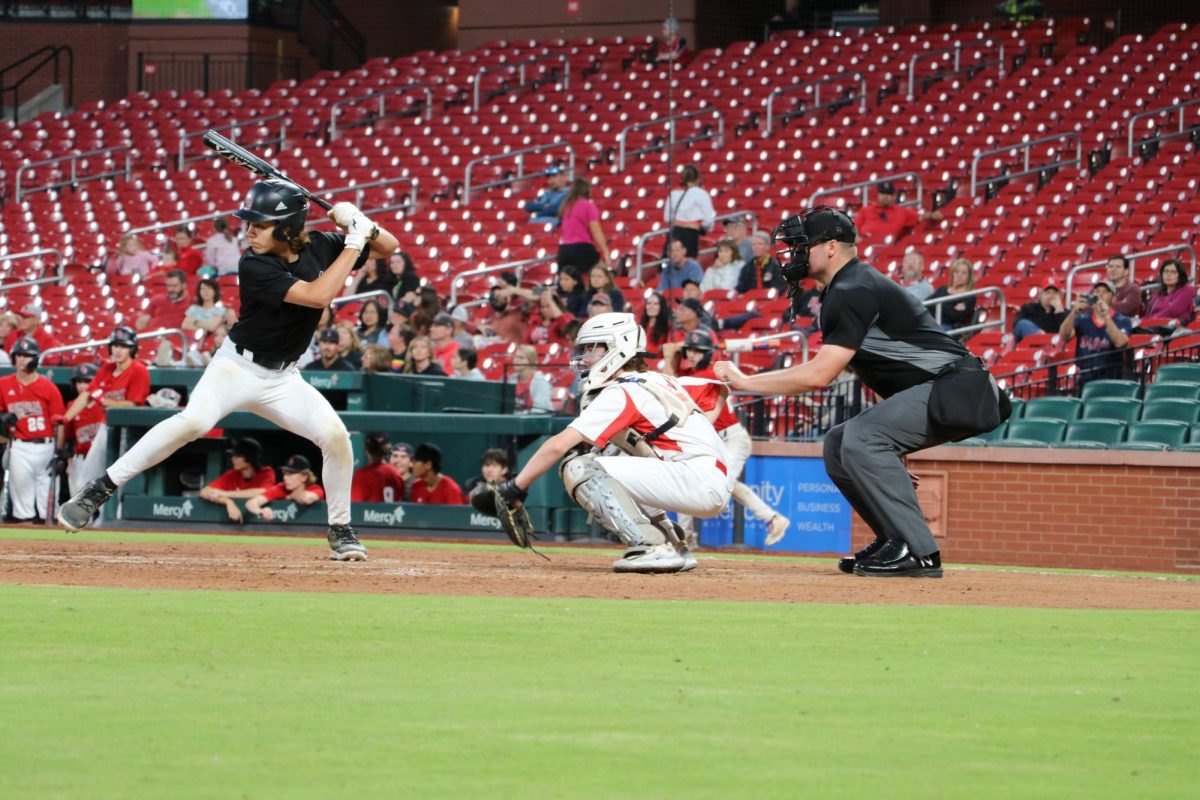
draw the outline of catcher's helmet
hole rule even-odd
[[[606,386],[615,379],[617,371],[633,358],[646,351],[647,344],[646,333],[631,313],[609,312],[596,315],[588,319],[579,330],[572,350],[571,365],[581,380],[581,394],[585,395]],[[589,353],[597,345],[605,345],[604,354],[597,355]]]
[[[796,291],[799,282],[809,275],[808,248],[830,241],[838,241],[853,244],[857,238],[857,231],[851,219],[843,212],[824,206],[816,206],[799,214],[788,217],[774,231],[774,241],[785,243],[787,263],[782,266],[782,275],[789,285],[788,295],[792,296]]]
[[[713,334],[706,328],[697,328],[686,335],[683,345],[684,350],[691,349],[701,351],[704,355],[694,366],[698,369],[704,369],[710,364],[713,351],[717,348]]]
[[[276,221],[276,225],[273,234],[276,239],[282,241],[289,241],[300,234],[304,228],[308,207],[308,200],[304,193],[297,185],[283,179],[268,179],[255,184],[247,194],[242,208],[234,212],[234,216],[249,222],[261,222]]]
[[[126,326],[121,326],[114,329],[110,336],[108,349],[111,356],[113,346],[118,345],[130,348],[130,357],[136,357],[138,349],[138,341],[136,332],[133,329]]]
[[[88,363],[84,363],[76,366],[72,376],[72,383],[83,381],[90,382],[94,378],[98,371],[98,367],[94,364]]]
[[[28,367],[29,370],[36,369],[40,353],[40,348],[36,340],[30,337],[20,337],[14,344],[10,354],[15,359],[16,356],[29,356],[32,360]]]

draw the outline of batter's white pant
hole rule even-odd
[[[53,441],[35,442],[13,440],[5,456],[7,463],[10,499],[13,517],[20,520],[28,520],[38,517],[45,518],[51,483],[50,466],[55,450]]]
[[[765,503],[752,488],[741,481],[740,477],[745,465],[752,453],[752,440],[746,428],[740,424],[734,424],[718,432],[724,442],[730,459],[728,464],[729,474],[733,480],[732,496],[758,519],[768,521],[777,513]],[[678,524],[686,530],[690,530],[692,526],[691,516],[679,515]]]
[[[323,460],[323,481],[330,525],[345,525],[350,523],[350,500],[353,460],[349,434],[341,420],[323,395],[303,380],[295,367],[282,371],[269,370],[236,353],[233,340],[227,339],[205,370],[190,397],[185,409],[155,426],[107,470],[110,479],[119,486],[137,474],[157,464],[187,443],[207,433],[225,416],[235,411],[249,411],[311,441],[321,449]]]
[[[701,457],[678,461],[669,461],[653,458],[620,455],[597,457],[596,462],[627,491],[649,516],[659,511],[672,511],[704,518],[716,516],[728,502],[732,488],[732,482],[727,474],[717,467],[717,459],[710,457]]]

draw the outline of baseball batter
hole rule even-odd
[[[223,417],[238,410],[247,410],[315,443],[322,452],[329,525],[327,538],[333,560],[366,560],[367,555],[350,524],[350,495],[353,460],[349,433],[325,397],[301,378],[295,363],[310,344],[323,309],[341,292],[350,273],[371,257],[388,258],[399,243],[350,203],[337,203],[329,215],[345,233],[305,231],[308,203],[305,193],[290,181],[271,179],[254,184],[236,216],[246,221],[249,247],[239,261],[241,316],[205,370],[182,411],[155,426],[102,474],[61,507],[58,520],[69,532],[89,525],[102,505],[130,478],[162,461],[180,447],[210,431]]]
[[[55,454],[54,425],[64,414],[64,401],[57,387],[36,370],[41,349],[33,338],[23,337],[14,344],[11,354],[16,372],[0,379],[0,421],[11,442],[4,455],[5,465],[8,475],[8,494],[11,500],[12,516],[18,521],[26,522],[47,517],[47,506],[52,480],[52,464]]]

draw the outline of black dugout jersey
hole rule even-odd
[[[943,367],[969,354],[965,347],[942,330],[922,303],[907,291],[871,266],[854,258],[838,272],[822,294],[820,316],[823,343],[845,347],[857,351],[849,364],[868,387],[884,398],[929,380]]]
[[[296,361],[309,346],[323,310],[284,302],[284,297],[297,280],[312,282],[336,260],[344,246],[345,236],[340,233],[309,231],[309,244],[300,251],[298,260],[290,263],[275,255],[258,255],[248,248],[239,260],[240,316],[228,335],[235,343],[258,355],[285,362]],[[361,267],[368,257],[368,248],[359,255],[354,269]]]

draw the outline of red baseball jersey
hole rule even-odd
[[[410,502],[417,503],[447,505],[459,505],[466,504],[467,500],[460,486],[450,476],[442,475],[432,491],[423,478],[414,479],[410,492]]]
[[[249,479],[245,478],[241,471],[236,469],[230,469],[211,482],[208,487],[222,491],[238,491],[255,488],[269,488],[276,483],[276,478],[274,468],[270,466],[263,466],[253,475]]]
[[[116,366],[112,360],[101,365],[96,375],[88,386],[88,393],[98,404],[101,399],[132,401],[135,405],[144,405],[150,391],[150,378],[148,368],[144,363],[134,360],[121,374],[115,374]]]
[[[67,440],[73,442],[73,453],[78,456],[86,455],[89,450],[99,428],[105,421],[106,409],[97,401],[91,400],[83,411],[67,424],[66,429]]]
[[[0,411],[15,414],[18,420],[15,431],[15,438],[24,441],[45,439],[54,435],[53,425],[56,417],[60,418],[65,410],[64,402],[58,388],[45,377],[40,375],[29,385],[21,384],[14,373],[0,379]]]
[[[285,498],[290,494],[282,481],[266,489],[261,497],[268,501],[280,500]],[[306,487],[306,491],[316,494],[319,499],[325,499],[325,494],[323,489],[320,485],[314,484],[314,485]]]
[[[702,411],[708,412],[721,403],[721,411],[712,425],[718,432],[734,425],[739,424],[739,420],[727,401],[721,401],[721,390],[723,383],[717,379],[711,367],[696,371],[687,371],[681,377],[680,383]]]
[[[354,472],[352,480],[351,502],[391,503],[404,501],[405,495],[405,483],[403,477],[390,465],[385,463],[364,466]]]

